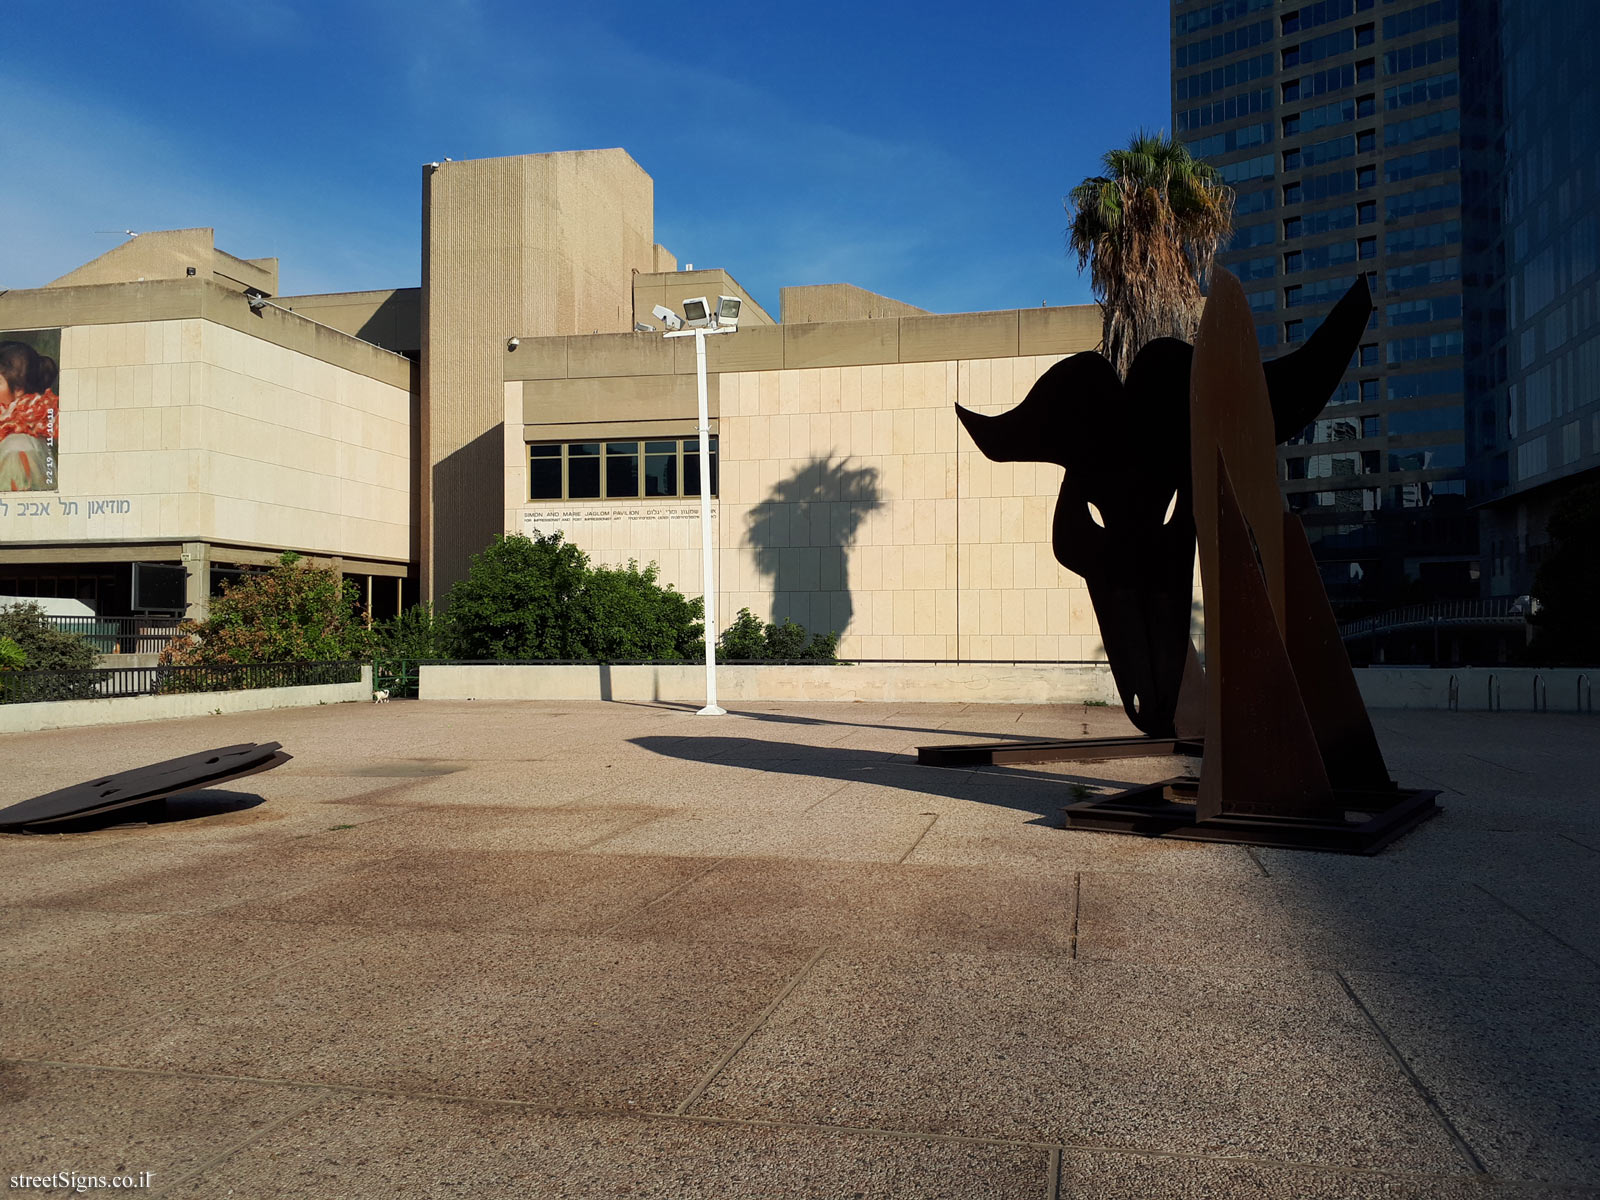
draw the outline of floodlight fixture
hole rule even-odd
[[[647,323],[640,322],[636,322],[634,326],[634,332],[642,333],[653,332],[655,327]]]
[[[716,323],[720,326],[738,326],[743,301],[738,297],[726,295],[719,295],[718,299]]]
[[[707,297],[684,299],[682,306],[685,322],[689,328],[704,328],[712,324],[712,315]]]
[[[656,305],[652,310],[655,317],[662,321],[667,331],[673,331],[683,328],[683,319],[663,305]]]
[[[249,310],[259,314],[268,303],[267,297],[262,293],[254,290],[245,292]]]

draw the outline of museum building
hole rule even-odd
[[[427,164],[422,170],[422,287],[296,297],[278,294],[276,260],[237,258],[216,248],[206,228],[142,234],[42,288],[0,292],[0,341],[59,369],[47,416],[0,430],[0,595],[80,598],[101,616],[202,616],[221,582],[293,550],[353,578],[378,617],[419,599],[439,603],[497,533],[562,533],[600,563],[657,562],[663,580],[688,595],[701,594],[699,488],[712,492],[719,629],[740,610],[841,634],[841,655],[855,659],[1085,663],[1104,659],[1084,583],[1054,561],[1049,530],[1063,469],[1047,464],[988,462],[958,427],[956,403],[990,414],[1012,408],[1051,364],[1099,344],[1099,311],[1092,305],[938,316],[846,284],[783,287],[776,321],[725,270],[683,267],[653,238],[653,181],[622,149]],[[712,471],[700,479],[694,338],[665,339],[657,310],[727,295],[741,301],[737,333],[706,339]]]

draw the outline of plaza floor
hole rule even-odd
[[[279,740],[295,759],[283,767],[169,804],[170,820],[69,834],[0,837],[0,1176],[151,1174],[148,1197],[1094,1198],[1210,1197],[1443,1198],[1600,1195],[1600,723],[1561,715],[1375,713],[1393,774],[1441,793],[1445,812],[1373,859],[1066,833],[1056,814],[1074,795],[1167,776],[1170,761],[950,770],[916,766],[918,744],[1131,731],[1114,709],[872,704],[762,704],[718,719],[663,705],[397,701],[5,736],[0,805],[109,772],[233,742]]]

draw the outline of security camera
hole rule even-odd
[[[742,301],[737,296],[719,295],[718,300],[716,323],[720,326],[735,326],[739,323]]]
[[[508,352],[516,350],[520,344],[520,338],[513,336],[507,340],[506,347]]]
[[[654,316],[661,320],[668,331],[674,331],[682,328],[684,320],[663,305],[656,305],[652,311]]]
[[[642,333],[649,332],[654,332],[655,327],[647,323],[640,322],[636,322],[634,326],[634,332]]]
[[[711,322],[711,311],[706,297],[701,297],[683,300],[682,305],[685,322],[690,328],[702,328],[708,326]]]

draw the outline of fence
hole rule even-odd
[[[361,681],[361,662],[313,662],[214,666],[162,666],[142,668],[103,668],[67,671],[39,671],[27,670],[0,672],[0,704],[231,691],[353,683]]]
[[[159,653],[173,640],[180,621],[176,618],[73,616],[48,616],[47,620],[57,630],[84,638],[99,654],[136,654]]]

